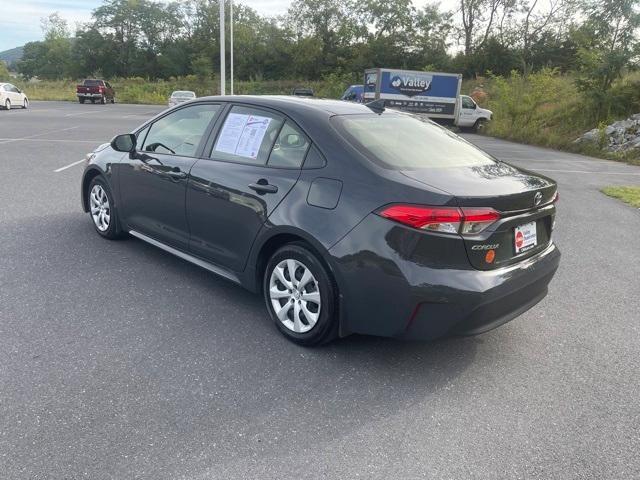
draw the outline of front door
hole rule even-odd
[[[463,127],[469,127],[474,125],[477,119],[477,106],[471,97],[463,95],[460,98],[461,103],[460,116],[459,114],[458,126]]]
[[[220,127],[213,143],[210,158],[199,160],[192,168],[186,199],[187,216],[191,231],[190,249],[192,253],[233,271],[242,271],[257,233],[269,216],[296,183],[310,142],[297,126],[276,112],[255,107],[233,106]]]
[[[120,212],[127,227],[182,250],[188,250],[189,231],[185,213],[185,195],[189,173],[205,140],[205,134],[220,107],[215,104],[196,104],[174,111],[152,123],[139,134],[137,152],[131,156],[126,156],[121,163],[117,165],[120,196]]]

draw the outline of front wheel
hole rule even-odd
[[[87,204],[89,207],[89,212],[95,228],[98,234],[106,238],[111,239],[120,238],[124,236],[120,229],[118,220],[111,191],[105,179],[99,176],[93,178],[87,190]]]
[[[473,127],[473,132],[476,133],[482,133],[484,132],[486,128],[487,120],[485,119],[478,119],[475,123]]]
[[[23,105],[23,109],[27,109],[29,106],[29,102],[27,98],[24,98]]]
[[[337,287],[321,261],[305,245],[294,243],[280,248],[269,260],[264,273],[263,290],[267,308],[271,317],[282,334],[293,342],[308,346],[326,343],[337,337],[338,331],[337,304],[338,294]]]

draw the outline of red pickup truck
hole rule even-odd
[[[82,83],[77,85],[77,92],[76,94],[80,103],[84,103],[86,99],[92,102],[91,103],[98,101],[103,104],[108,102],[115,103],[115,92],[109,83],[103,80],[97,79],[85,79]]]

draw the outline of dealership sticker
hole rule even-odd
[[[515,253],[518,254],[525,252],[533,248],[537,245],[537,239],[536,222],[531,222],[514,228],[514,234]]]

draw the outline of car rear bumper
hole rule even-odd
[[[547,287],[559,266],[560,252],[553,243],[539,253],[514,265],[489,271],[476,270],[470,266],[461,239],[425,234],[371,215],[330,250],[343,299],[342,304],[342,334],[357,333],[426,340],[453,335],[471,335],[481,333],[508,322],[538,303],[547,294]]]
[[[99,98],[103,97],[103,94],[99,93],[76,93],[77,97],[90,98]]]

